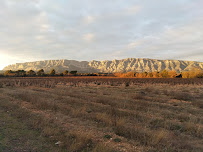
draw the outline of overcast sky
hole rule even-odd
[[[0,0],[0,69],[9,64],[41,60],[56,59],[66,59],[85,60],[89,61],[94,60],[106,60],[130,58],[143,58],[166,59],[191,60],[203,61],[203,0]]]

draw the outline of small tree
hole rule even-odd
[[[142,73],[136,73],[135,77],[136,76],[138,78],[143,78],[143,77]]]
[[[41,69],[37,71],[37,75],[40,76],[44,76],[44,71],[45,70]]]
[[[19,70],[15,72],[17,76],[26,76],[26,71],[23,70]]]
[[[49,74],[52,76],[54,76],[56,73],[57,72],[53,69],[52,69]]]
[[[168,72],[164,69],[161,73],[161,77],[163,78],[167,78],[168,76]]]
[[[146,78],[148,74],[147,72],[143,72],[142,75],[143,78]]]
[[[64,74],[62,73],[58,74],[61,76],[64,76]]]
[[[198,78],[203,78],[203,72],[199,74],[195,77]]]
[[[13,71],[12,70],[8,70],[4,72],[4,75],[7,76],[13,73]]]
[[[182,78],[190,78],[190,75],[188,71],[184,72],[182,72]]]
[[[170,78],[175,78],[177,74],[176,71],[170,71],[169,70],[168,75]]]
[[[150,72],[147,74],[147,78],[152,78],[153,76],[152,72]]]
[[[31,70],[30,70],[25,73],[29,76],[35,76],[36,75],[35,71]]]
[[[160,73],[158,71],[151,73],[153,74],[153,78],[158,78]]]
[[[3,77],[4,76],[3,73],[0,73],[0,77]]]
[[[135,75],[136,73],[132,71],[128,72],[125,74],[125,77],[135,77]]]
[[[63,73],[64,77],[66,75],[68,75],[68,73],[69,73],[66,69]]]
[[[70,74],[75,75],[77,74],[77,71],[70,71]]]

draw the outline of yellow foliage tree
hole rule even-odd
[[[160,74],[161,77],[166,78],[168,77],[168,71],[167,71],[164,69]]]
[[[169,78],[175,78],[177,74],[176,71],[169,71],[168,74]]]
[[[158,78],[159,76],[159,72],[153,72],[152,75],[153,73],[153,78]]]

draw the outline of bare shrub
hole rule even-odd
[[[111,148],[108,146],[101,143],[99,143],[99,145],[98,143],[92,151],[93,152],[113,152],[112,148]]]
[[[132,99],[139,100],[144,99],[146,97],[144,95],[146,94],[140,92],[132,95]]]
[[[202,109],[203,109],[203,104],[202,100],[197,100],[192,102],[193,105],[198,107]]]
[[[93,144],[91,138],[92,138],[91,135],[87,134],[83,132],[71,132],[73,133],[69,133],[65,135],[69,138],[70,141],[71,139],[72,143],[69,148],[69,150],[74,152],[79,151],[90,151],[88,150],[92,149]]]
[[[144,91],[149,93],[153,91],[153,88],[151,87],[146,87],[144,90]]]
[[[167,142],[167,138],[169,135],[168,131],[167,131],[163,129],[162,129],[158,131],[157,131],[153,134],[151,139],[152,139],[150,144],[157,146],[161,143],[166,142]]]
[[[139,142],[143,145],[147,145],[150,140],[150,138],[149,134],[146,129],[137,127],[136,126],[132,126],[128,125],[129,126],[119,126],[114,129],[115,133],[120,136],[126,137],[126,138],[135,140]]]
[[[108,114],[104,113],[96,113],[95,117],[92,119],[94,119],[98,122],[105,123],[107,125],[111,125],[112,123],[111,119]]]
[[[173,96],[173,98],[180,100],[190,101],[194,98],[193,97],[192,95],[185,92],[177,92],[173,91],[169,94]]]
[[[87,107],[80,107],[82,108],[77,108],[71,109],[71,112],[72,116],[77,117],[85,117],[87,115],[88,111],[86,108]]]

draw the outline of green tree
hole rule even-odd
[[[63,75],[68,75],[69,72],[66,70],[63,72]]]
[[[21,77],[22,76],[26,76],[26,71],[22,70],[19,70],[15,71],[16,75]]]
[[[29,76],[35,76],[36,75],[35,71],[31,70],[30,70],[25,73]]]
[[[56,73],[57,72],[53,69],[52,69],[49,74],[52,76],[54,76]]]
[[[75,75],[77,74],[77,71],[70,71],[70,74]]]
[[[58,75],[62,76],[65,74],[61,73]]]
[[[45,70],[41,69],[37,71],[37,75],[40,76],[44,76],[44,71]]]

